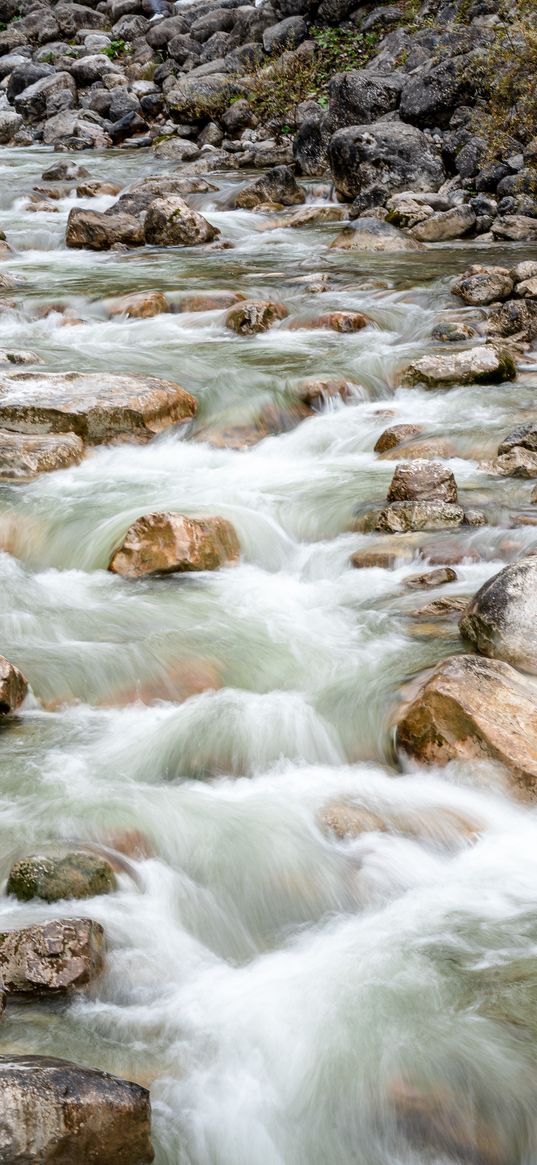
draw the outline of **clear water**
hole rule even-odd
[[[99,254],[64,249],[65,220],[75,195],[57,202],[58,213],[28,213],[27,196],[54,155],[34,148],[0,155],[0,225],[16,249],[0,268],[23,277],[13,308],[0,312],[0,345],[33,349],[51,370],[130,371],[175,379],[199,398],[199,419],[192,431],[172,431],[144,448],[125,445],[93,450],[80,466],[0,490],[0,650],[28,675],[34,698],[0,733],[0,875],[17,855],[60,839],[108,845],[124,830],[143,833],[151,857],[126,860],[117,894],[84,903],[84,911],[104,924],[109,944],[106,972],[89,993],[61,1005],[9,1006],[1,1030],[2,1048],[76,1058],[151,1086],[157,1165],[506,1165],[533,1165],[536,1159],[537,823],[534,811],[510,801],[499,773],[476,766],[401,773],[393,757],[393,727],[404,683],[461,646],[455,624],[418,628],[410,612],[439,595],[467,595],[537,538],[532,526],[512,529],[512,514],[529,509],[530,482],[492,478],[481,465],[517,420],[532,414],[537,376],[531,353],[517,384],[429,393],[397,387],[400,368],[429,347],[432,324],[452,302],[449,277],[472,261],[512,262],[532,256],[525,246],[431,248],[425,255],[361,256],[327,249],[339,225],[313,230],[262,230],[268,217],[227,209],[236,176],[216,177],[218,191],[194,199],[235,248]],[[395,465],[371,453],[386,424],[419,420],[429,437],[449,439],[462,502],[486,510],[488,527],[407,539],[413,550],[394,570],[352,570],[348,556],[373,540],[352,531],[354,513],[382,502]],[[158,508],[227,516],[237,527],[243,551],[240,565],[216,574],[126,582],[105,572],[111,551],[135,516]],[[103,299],[143,288],[161,288],[175,301],[195,291],[230,290],[283,301],[294,318],[345,307],[367,312],[376,325],[351,337],[279,326],[266,335],[241,340],[223,328],[223,311],[172,314],[139,321],[107,320]],[[286,403],[300,378],[343,375],[356,386],[351,404],[329,407],[294,430],[241,452],[213,447],[198,438],[203,428],[247,423],[266,403]],[[377,813],[389,828],[343,842],[322,830],[319,814],[334,801]],[[440,1121],[464,1129],[440,1149],[401,1119],[401,1096],[422,1093]],[[430,594],[404,592],[403,578],[455,549],[468,554],[452,584]],[[125,183],[159,169],[145,154],[81,155],[93,176]],[[80,914],[80,903],[20,905],[1,897],[0,926],[9,928],[56,915]],[[40,319],[36,311],[48,302],[65,304],[81,322],[67,328],[59,311]],[[313,296],[300,280],[314,271],[330,275],[329,291]],[[81,203],[104,209],[112,198]]]

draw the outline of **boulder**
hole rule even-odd
[[[402,752],[423,764],[444,765],[454,760],[469,762],[488,758],[502,764],[514,778],[514,789],[533,796],[537,787],[537,695],[525,679],[506,663],[473,655],[463,655],[444,659],[426,679],[424,685],[403,713],[397,726],[397,745]]]
[[[74,97],[76,93],[75,83],[69,72],[57,72],[52,75],[43,77],[23,90],[14,100],[15,110],[25,121],[34,122],[41,120],[45,115],[50,98],[66,90]]]
[[[13,481],[30,479],[41,473],[64,468],[79,463],[84,455],[84,444],[74,433],[67,433],[61,436],[47,434],[35,436],[2,429],[0,433],[0,481]]]
[[[507,338],[520,342],[532,343],[537,337],[537,304],[531,300],[510,300],[492,308],[485,326],[486,334],[492,338]]]
[[[358,125],[338,130],[330,140],[328,152],[330,166],[338,196],[343,200],[360,200],[356,203],[357,213],[375,205],[381,205],[397,191],[424,191],[437,190],[444,180],[445,174],[443,164],[428,138],[418,128],[398,122],[380,121],[372,125]]]
[[[376,568],[387,569],[392,569],[396,564],[400,556],[395,552],[379,548],[372,548],[358,551],[353,554],[350,559],[350,565],[356,569]]]
[[[465,608],[467,604],[467,599],[463,596],[445,596],[436,599],[420,608],[411,612],[413,619],[417,618],[432,619],[430,618],[447,619],[458,619],[461,613]]]
[[[120,546],[114,551],[108,568],[111,572],[130,578],[137,578],[148,574],[215,570],[226,563],[238,560],[240,553],[240,547],[236,533],[231,523],[220,517],[194,519],[178,513],[155,513],[141,516],[128,530]]]
[[[476,216],[471,207],[463,205],[446,211],[434,213],[426,219],[412,227],[409,233],[411,237],[421,242],[441,242],[462,237],[470,232],[476,225]]]
[[[535,624],[537,613],[537,556],[529,556],[508,565],[486,582],[470,601],[460,622],[460,632],[482,655],[502,660],[531,674],[537,674],[537,643],[535,635]]]
[[[59,146],[63,144],[70,148],[82,149],[97,148],[104,148],[111,145],[111,139],[106,130],[103,120],[89,110],[81,109],[67,109],[50,116],[43,126],[43,142],[48,145]]]
[[[336,206],[312,206],[299,209],[278,219],[272,220],[265,229],[278,229],[312,227],[328,222],[342,221],[346,216],[344,208]]]
[[[422,500],[418,501],[397,501],[379,511],[375,511],[358,520],[355,527],[364,532],[377,531],[388,533],[404,533],[412,531],[431,531],[459,527],[464,522],[464,511],[460,505],[437,500]]]
[[[0,716],[13,714],[25,699],[28,691],[28,683],[20,671],[4,657],[0,655]]]
[[[213,226],[200,214],[191,208],[181,197],[169,195],[155,200],[149,205],[144,224],[144,234],[146,243],[158,246],[189,246],[210,242],[220,234],[219,229]]]
[[[59,995],[87,986],[102,971],[104,963],[104,932],[101,925],[89,919],[81,918],[70,918],[45,922],[19,930],[4,931],[0,933],[0,976],[7,994],[28,995]]]
[[[440,567],[427,572],[410,575],[405,578],[403,584],[404,588],[409,590],[422,589],[431,589],[448,584],[457,580],[457,573],[450,567]]]
[[[373,451],[376,453],[383,453],[395,448],[416,436],[419,436],[423,431],[422,426],[415,424],[404,423],[388,427],[379,437],[376,442]]]
[[[372,217],[365,217],[354,222],[352,226],[345,227],[336,237],[331,244],[331,249],[339,249],[366,252],[410,252],[424,249],[422,244],[406,235],[400,230],[391,224]]]
[[[498,215],[494,220],[491,227],[492,233],[496,239],[503,239],[511,241],[533,241],[537,240],[537,219],[528,216],[527,215]]]
[[[85,55],[73,61],[70,67],[70,72],[78,87],[85,88],[103,79],[106,75],[117,74],[117,65],[102,53],[91,55]]]
[[[0,426],[26,433],[76,433],[86,444],[95,445],[120,440],[144,443],[165,428],[191,418],[196,413],[196,401],[182,387],[175,383],[154,378],[114,374],[68,372],[56,373],[13,372],[0,375]]]
[[[452,471],[444,465],[427,460],[416,460],[397,465],[387,495],[387,502],[438,500],[456,504],[458,500],[456,481]]]
[[[9,1054],[0,1057],[0,1090],[2,1113],[0,1140],[0,1158],[10,1165],[27,1165],[30,1161],[47,1165],[81,1165],[82,1161],[97,1165],[149,1165],[155,1159],[150,1139],[150,1101],[148,1091],[141,1086],[91,1068],[85,1068],[66,1061],[39,1056]]]
[[[304,190],[297,183],[292,172],[288,166],[281,165],[269,170],[254,181],[249,183],[241,189],[236,200],[236,206],[241,209],[252,209],[260,205],[273,202],[285,206],[289,206],[304,203],[306,198]]]
[[[435,355],[427,355],[410,364],[405,370],[403,376],[403,383],[410,386],[420,384],[430,388],[477,383],[499,383],[516,378],[516,367],[510,353],[497,349],[491,345],[486,344],[465,351]]]
[[[205,77],[181,77],[174,89],[166,93],[166,104],[172,120],[179,122],[199,121],[205,118],[217,119],[229,104],[230,98],[236,94],[236,85],[228,74],[212,74]]]
[[[54,163],[41,174],[42,180],[54,182],[61,181],[74,181],[83,178],[89,177],[89,172],[85,167],[69,161],[62,161]]]
[[[0,145],[4,145],[8,144],[22,125],[22,116],[14,111],[2,110],[0,113]]]
[[[537,422],[532,421],[519,426],[510,432],[507,437],[503,439],[499,446],[497,451],[499,455],[507,453],[517,447],[523,448],[537,453]]]
[[[116,888],[116,879],[111,866],[107,860],[99,855],[81,850],[57,856],[37,854],[21,859],[12,866],[7,883],[7,893],[13,895],[21,901],[29,901],[34,898],[40,898],[50,903],[63,899],[81,899],[111,892]]]
[[[518,283],[516,287],[516,294],[524,298],[537,299],[537,276],[531,277]]]
[[[302,121],[293,140],[293,157],[299,173],[306,176],[318,176],[324,174],[328,165],[328,146],[330,138],[330,134],[327,123],[327,117],[320,111]]]
[[[455,56],[434,65],[425,72],[420,71],[409,79],[401,92],[400,115],[404,122],[423,127],[438,126],[447,126],[454,111],[458,106],[465,105],[471,92],[471,72],[466,67],[467,57]]]
[[[537,477],[537,452],[528,450],[520,447],[514,447],[513,449],[497,458],[494,464],[495,471],[503,476],[505,476],[528,479],[533,479]]]
[[[498,267],[485,268],[477,266],[471,268],[455,280],[451,287],[452,294],[461,297],[466,304],[473,306],[486,306],[498,300],[506,299],[513,292],[514,282],[507,268]]]
[[[120,212],[114,215],[101,212],[76,208],[70,211],[67,223],[65,242],[69,248],[86,248],[94,250],[108,250],[117,244],[132,246],[141,246],[144,241],[144,230],[138,219],[131,215]]]
[[[331,79],[329,85],[329,98],[328,121],[330,129],[335,131],[343,127],[368,125],[394,110],[397,106],[400,88],[391,76],[381,76],[365,69],[336,73]]]
[[[234,331],[239,335],[251,335],[266,331],[275,323],[287,317],[288,311],[282,304],[270,301],[245,301],[237,304],[230,308],[226,314],[225,321],[226,327]]]
[[[315,409],[319,409],[333,401],[348,401],[352,396],[354,385],[344,378],[332,377],[311,377],[301,380],[297,387],[297,397],[303,403]]]
[[[166,296],[160,291],[134,292],[105,302],[108,316],[112,318],[125,314],[128,318],[144,319],[151,318],[159,314],[171,312],[171,306]]]
[[[263,47],[267,53],[282,52],[287,49],[291,49],[299,45],[307,38],[308,32],[304,18],[298,15],[289,17],[267,28],[263,34]]]

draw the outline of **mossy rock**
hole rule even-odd
[[[82,851],[73,851],[60,857],[37,855],[32,855],[22,859],[12,867],[7,884],[7,893],[15,895],[20,901],[28,901],[34,898],[40,898],[48,902],[52,902],[63,899],[80,899],[108,893],[116,889],[116,879],[112,868],[108,861],[96,855]]]

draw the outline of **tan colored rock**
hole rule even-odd
[[[339,399],[347,402],[352,396],[352,391],[356,386],[344,378],[332,377],[307,377],[297,385],[297,395],[299,400],[307,405],[318,409],[330,401]]]
[[[514,281],[509,269],[502,267],[484,267],[476,265],[455,280],[451,287],[452,294],[462,298],[467,305],[478,306],[486,306],[496,301],[505,299],[513,293]]]
[[[150,1138],[150,1096],[145,1088],[94,1069],[82,1067],[67,1061],[38,1056],[8,1054],[0,1057],[0,1095],[2,1099],[2,1126],[0,1136],[0,1159],[8,1165],[27,1165],[30,1161],[40,1165],[130,1165],[149,1165],[155,1159]]]
[[[135,578],[154,573],[182,572],[216,570],[226,563],[238,560],[240,553],[240,545],[235,531],[231,523],[220,517],[193,519],[177,513],[156,513],[142,516],[129,528],[121,545],[113,554],[108,569],[114,573],[130,578]]]
[[[280,218],[270,221],[263,229],[272,230],[290,228],[303,228],[314,227],[326,223],[341,221],[347,216],[344,207],[327,205],[329,206],[315,206],[305,207]]]
[[[266,331],[275,323],[287,317],[288,311],[282,304],[270,301],[248,301],[237,304],[228,310],[225,319],[226,326],[240,335],[251,335]]]
[[[420,589],[430,589],[445,585],[457,580],[457,573],[450,567],[440,567],[431,571],[416,574],[408,576],[404,579],[403,585],[405,589],[411,590]]]
[[[446,459],[457,455],[453,445],[449,440],[442,438],[422,438],[396,447],[380,454],[379,459],[384,461],[415,460],[431,460]]]
[[[196,400],[178,384],[150,377],[95,373],[84,374],[76,372],[59,373],[13,372],[9,374],[0,373],[0,426],[26,433],[73,432],[88,444],[95,445],[120,440],[142,443],[169,426],[191,418],[196,412]]]
[[[79,184],[76,189],[77,196],[81,198],[109,196],[114,196],[119,194],[122,188],[115,183],[96,181],[87,181]],[[50,198],[52,192],[47,192]]]
[[[27,681],[20,671],[4,657],[0,655],[0,717],[14,713],[24,700],[28,691],[28,685]]]
[[[274,436],[291,431],[303,421],[313,415],[312,408],[300,402],[285,408],[274,404],[265,405],[249,423],[230,425],[214,425],[198,430],[194,439],[208,444],[216,448],[230,448],[238,451],[250,448],[269,436]]]
[[[15,349],[5,349],[0,349],[0,364],[23,365],[43,365],[45,362],[41,357],[31,350]]]
[[[452,1092],[447,1084],[441,1087],[430,1081],[426,1088],[413,1087],[404,1079],[393,1084],[388,1095],[388,1100],[394,1114],[398,1130],[419,1151],[433,1152],[435,1158],[447,1161],[473,1162],[477,1165],[505,1165],[514,1160],[511,1146],[493,1113],[479,1113],[465,1089],[464,1096]]]
[[[533,796],[537,790],[537,689],[506,663],[471,655],[461,655],[443,660],[428,677],[423,686],[401,717],[397,727],[397,744],[402,751],[422,763],[442,766],[453,760],[491,759],[502,764],[511,773],[514,791]]]
[[[265,204],[278,204],[282,206],[290,206],[304,203],[306,199],[305,192],[297,183],[292,171],[288,166],[283,165],[274,167],[243,187],[236,199],[236,207],[242,209],[259,209]]]
[[[290,330],[326,329],[342,333],[353,333],[371,325],[372,321],[362,313],[350,311],[335,311],[325,313],[311,320],[294,320],[290,325]]]
[[[425,501],[401,501],[392,503],[383,509],[371,512],[355,523],[355,528],[365,533],[375,531],[390,533],[404,533],[412,531],[441,530],[460,526],[464,519],[464,512],[461,506],[437,500]]]
[[[217,310],[224,310],[233,306],[237,303],[246,301],[246,297],[239,293],[219,291],[215,291],[207,294],[201,293],[188,295],[183,298],[179,305],[181,312],[201,312]]]
[[[516,369],[512,356],[508,353],[497,349],[491,345],[486,344],[465,351],[425,356],[411,363],[403,373],[403,383],[410,386],[420,384],[426,387],[447,387],[455,384],[494,383],[516,379]]]
[[[516,294],[524,298],[537,299],[537,276],[532,276],[534,277],[519,282],[516,287]]]
[[[407,235],[389,223],[381,221],[372,217],[368,218],[364,217],[355,221],[352,226],[344,228],[336,237],[331,244],[331,249],[338,249],[356,251],[367,253],[384,252],[390,253],[420,251],[425,249],[423,244]]]
[[[146,319],[171,311],[171,306],[167,298],[162,292],[156,290],[127,294],[115,299],[105,301],[107,313],[111,318],[122,315],[132,318]]]
[[[131,215],[123,213],[112,214],[77,208],[73,208],[69,214],[66,232],[66,245],[71,248],[86,248],[94,250],[108,250],[116,244],[122,244],[133,247],[143,245],[144,239],[143,227],[138,219]]]
[[[85,451],[83,442],[73,432],[58,436],[52,434],[32,435],[5,430],[0,430],[0,480],[28,480],[43,472],[49,472],[76,464],[82,460]]]
[[[334,834],[339,840],[354,839],[366,833],[375,831],[407,836],[422,841],[444,845],[461,844],[476,837],[483,828],[483,823],[470,818],[458,811],[442,806],[427,807],[410,810],[384,810],[383,815],[365,807],[343,802],[331,802],[322,809],[319,815],[319,823],[322,830]]]
[[[372,548],[355,552],[350,559],[350,564],[357,569],[375,568],[392,569],[395,565],[399,556],[396,552],[391,552],[387,550]]]
[[[376,453],[383,453],[393,449],[412,438],[420,435],[423,431],[423,427],[417,424],[410,424],[399,424],[391,426],[384,430],[377,440],[373,451]]]
[[[457,488],[453,472],[444,465],[423,459],[405,462],[397,465],[387,494],[387,502],[438,500],[456,504],[458,500]]]
[[[445,596],[436,599],[420,608],[411,612],[412,618],[426,618],[453,619],[458,618],[465,609],[467,605],[467,598],[463,596]]]
[[[52,995],[63,994],[86,986],[102,971],[104,963],[104,931],[99,923],[83,918],[70,918],[45,922],[19,930],[4,931],[0,933],[0,977],[8,994],[37,995]]]
[[[443,211],[438,211],[409,230],[410,237],[421,242],[436,242],[447,241],[465,236],[474,228],[476,221],[476,215],[470,206],[462,205]]]
[[[537,478],[537,451],[532,451],[525,448],[516,446],[509,451],[497,457],[494,466],[495,471],[503,476],[530,479]]]
[[[149,206],[144,223],[144,233],[146,243],[158,246],[191,246],[209,242],[221,235],[219,229],[212,225],[200,214],[191,208],[181,197],[172,195],[154,200]]]

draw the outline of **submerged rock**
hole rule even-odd
[[[411,612],[413,618],[424,618],[453,619],[458,618],[462,611],[466,608],[467,602],[467,598],[463,596],[443,596],[429,603],[418,609]]]
[[[48,1165],[83,1165],[149,1165],[155,1159],[150,1139],[150,1100],[148,1091],[141,1086],[94,1069],[47,1057],[24,1055],[0,1055],[0,1100],[2,1115],[0,1138],[0,1159],[11,1165],[27,1165],[32,1162]]]
[[[387,495],[388,502],[412,501],[417,500],[440,500],[456,504],[458,500],[456,481],[452,471],[444,465],[427,460],[416,460],[397,465]]]
[[[129,318],[144,319],[150,318],[162,313],[171,312],[171,306],[166,296],[160,291],[152,291],[131,293],[106,302],[107,314],[112,318],[121,315],[125,315]]]
[[[103,857],[84,851],[74,851],[59,857],[43,855],[35,855],[21,859],[12,867],[8,878],[7,893],[13,895],[22,901],[28,901],[34,898],[40,898],[48,902],[52,902],[67,898],[80,899],[111,892],[116,888],[116,879],[109,862]]]
[[[335,331],[339,333],[354,333],[372,324],[371,319],[360,312],[350,311],[331,311],[323,314],[311,320],[295,320],[290,325],[290,330],[298,330],[321,329]]]
[[[104,963],[104,932],[99,923],[83,918],[69,918],[37,924],[20,930],[4,931],[0,933],[0,978],[8,994],[37,995],[62,994],[86,986],[102,971]]]
[[[48,472],[78,464],[84,456],[84,444],[73,432],[58,436],[52,434],[32,435],[5,430],[0,430],[0,480],[28,480],[43,472]]]
[[[226,563],[238,560],[240,553],[240,546],[234,527],[225,518],[215,517],[195,519],[176,513],[156,513],[142,516],[129,528],[122,543],[113,554],[108,569],[112,572],[130,578],[142,577],[146,574],[216,570]]]
[[[158,198],[149,205],[144,224],[145,242],[158,246],[189,246],[210,242],[221,234],[219,229],[213,226],[200,214],[191,208],[180,196],[170,196]]]
[[[405,589],[413,590],[416,589],[432,589],[449,583],[457,580],[457,573],[450,567],[440,567],[431,571],[416,574],[408,576],[404,579],[403,585]]]
[[[226,326],[240,335],[251,335],[266,331],[275,323],[287,317],[288,311],[282,304],[270,301],[248,301],[238,303],[228,310],[225,319]]]
[[[537,617],[537,556],[529,556],[507,566],[485,583],[470,601],[460,622],[460,633],[483,655],[501,660],[530,673],[537,674],[537,640],[535,632]]]
[[[331,249],[338,249],[368,252],[403,252],[418,251],[424,249],[422,244],[406,235],[400,230],[391,224],[372,217],[365,217],[357,220],[350,226],[344,228],[336,237],[331,244]]]
[[[487,344],[465,351],[435,355],[427,355],[410,364],[403,373],[403,383],[410,386],[420,384],[430,388],[477,383],[496,383],[516,379],[516,366],[510,353],[497,349],[491,345]]]
[[[28,685],[27,681],[19,669],[2,656],[0,656],[0,717],[14,713],[24,700],[28,691]]]

